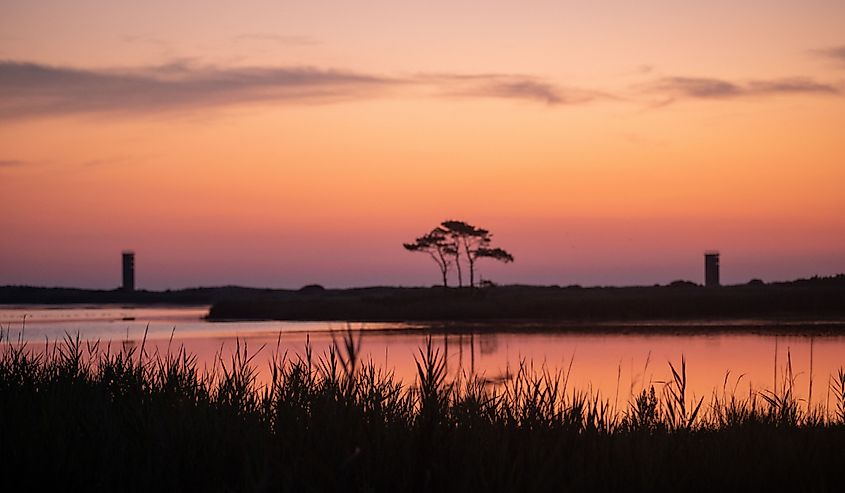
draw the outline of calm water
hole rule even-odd
[[[552,371],[570,369],[570,388],[599,392],[606,398],[623,403],[644,387],[670,379],[669,362],[679,365],[682,357],[686,359],[690,390],[700,397],[724,389],[727,375],[727,389],[746,396],[749,390],[771,389],[775,381],[782,385],[788,358],[791,362],[797,395],[806,401],[813,378],[813,403],[826,404],[829,377],[845,364],[845,336],[816,337],[760,335],[749,332],[711,335],[672,335],[539,333],[535,334],[494,333],[455,335],[433,334],[435,344],[446,355],[450,375],[472,371],[493,380],[506,377],[523,361],[538,368],[544,365]],[[414,330],[418,325],[329,322],[205,322],[208,307],[128,307],[99,305],[50,307],[40,306],[7,307],[0,309],[0,324],[10,339],[26,341],[34,346],[61,339],[67,333],[119,347],[124,344],[139,344],[148,326],[147,351],[167,351],[168,347],[184,346],[199,357],[201,364],[212,365],[221,355],[226,362],[240,339],[245,344],[266,377],[267,360],[277,351],[293,356],[304,353],[306,340],[310,340],[315,355],[323,353],[347,326],[362,330],[361,347],[363,358],[372,360],[409,381],[415,374],[414,357],[428,336]]]

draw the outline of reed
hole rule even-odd
[[[670,364],[671,381],[653,382],[623,406],[590,390],[569,388],[569,373],[522,361],[511,377],[498,385],[466,372],[450,379],[443,354],[429,340],[416,357],[416,380],[403,383],[392,372],[360,359],[360,333],[346,331],[325,354],[315,356],[308,342],[302,355],[272,354],[269,383],[258,383],[254,353],[240,341],[230,357],[219,356],[212,368],[203,368],[183,348],[147,353],[144,343],[114,348],[68,336],[57,344],[37,348],[5,338],[0,347],[0,471],[13,482],[35,479],[66,489],[121,490],[169,489],[174,490],[391,491],[402,490],[541,491],[565,489],[604,491],[799,487],[803,490],[835,490],[841,481],[837,472],[845,447],[845,368],[831,376],[828,391],[834,403],[823,411],[798,404],[794,394],[790,357],[779,388],[738,396],[741,375],[731,387],[727,373],[724,387],[707,401],[689,397],[686,363]]]

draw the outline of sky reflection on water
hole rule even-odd
[[[568,389],[593,392],[621,407],[642,389],[670,379],[669,361],[678,367],[682,357],[686,360],[690,394],[708,399],[713,392],[729,391],[745,398],[750,390],[769,389],[784,382],[787,361],[791,362],[795,394],[806,405],[811,377],[813,381],[812,404],[825,405],[828,399],[828,378],[845,364],[845,336],[791,336],[748,333],[698,334],[672,334],[494,333],[445,334],[434,331],[433,344],[446,356],[450,376],[476,373],[494,381],[511,376],[521,363],[569,374]],[[228,362],[238,339],[255,358],[261,381],[268,379],[270,358],[276,353],[292,358],[303,355],[308,340],[315,356],[324,354],[347,327],[364,332],[361,338],[361,359],[396,372],[396,376],[410,383],[416,374],[414,358],[429,336],[414,329],[417,325],[331,322],[208,322],[202,319],[208,307],[122,307],[118,306],[56,307],[25,306],[0,308],[0,324],[8,339],[26,341],[35,347],[78,333],[82,340],[98,340],[113,347],[139,345],[148,326],[146,350],[164,352],[183,346],[198,357],[201,366]]]

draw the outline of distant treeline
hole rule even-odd
[[[114,303],[137,304],[211,304],[209,318],[213,320],[242,319],[375,321],[567,320],[580,321],[742,318],[746,317],[819,319],[845,317],[845,273],[831,277],[817,277],[781,283],[764,283],[756,281],[741,285],[707,288],[685,281],[677,281],[665,286],[635,287],[526,286],[516,285],[479,288],[413,288],[379,287],[343,289],[325,289],[318,285],[310,285],[298,290],[263,289],[232,286],[160,291],[93,290],[15,286],[0,287],[0,304],[30,304]]]
[[[18,286],[0,286],[0,304],[56,304],[101,303],[154,304],[210,304],[220,300],[254,299],[261,300],[277,299],[296,292],[291,290],[262,289],[233,286],[193,288],[175,290],[155,291],[140,290],[128,291],[120,289],[108,290],[95,290],[74,288]]]
[[[684,282],[673,283],[668,286],[642,287],[572,287],[504,286],[479,289],[433,288],[376,288],[303,292],[277,300],[257,299],[222,300],[212,305],[209,316],[213,320],[237,319],[387,321],[494,320],[573,320],[578,321],[731,318],[757,317],[774,318],[820,318],[845,316],[845,274],[834,277],[803,280],[786,283],[763,284],[759,282],[718,288],[707,288]]]

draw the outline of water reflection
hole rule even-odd
[[[621,406],[642,390],[670,379],[669,361],[679,365],[682,357],[686,360],[690,392],[696,396],[708,398],[714,392],[728,391],[744,397],[749,392],[780,387],[787,377],[793,379],[795,395],[805,403],[811,398],[813,404],[825,405],[829,399],[828,379],[845,361],[845,336],[812,337],[763,335],[749,333],[677,335],[470,332],[462,334],[446,334],[433,332],[433,344],[445,355],[450,378],[465,374],[479,374],[493,382],[506,378],[521,364],[568,373],[568,388],[594,392]],[[387,369],[394,370],[397,377],[412,383],[416,373],[415,359],[428,336],[407,324],[348,324],[341,322],[249,322],[209,323],[200,318],[207,312],[205,307],[175,308],[87,307],[78,312],[73,308],[48,309],[33,307],[0,310],[0,324],[11,339],[42,343],[59,339],[66,333],[79,334],[82,339],[108,341],[137,345],[147,331],[146,351],[164,353],[182,346],[197,356],[201,367],[217,364],[221,355],[226,362],[238,339],[256,359],[262,381],[269,379],[269,362],[273,354],[303,355],[308,339],[315,355],[325,353],[346,327],[365,331],[361,341],[361,357]],[[22,311],[27,313],[25,328],[22,322]],[[786,372],[791,364],[791,378]]]

